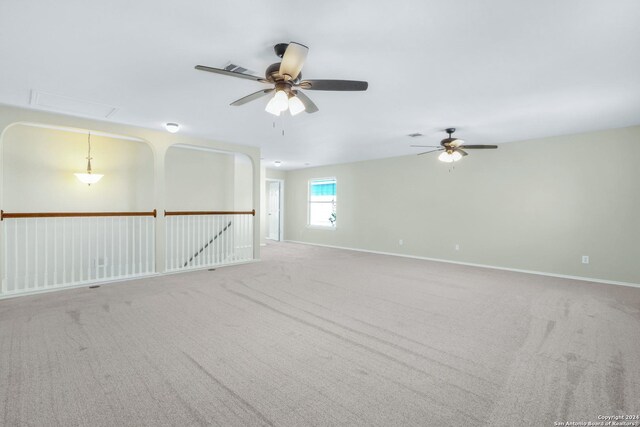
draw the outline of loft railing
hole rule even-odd
[[[201,254],[211,245],[226,232],[228,231],[233,224],[231,220],[229,223],[224,226],[224,228],[217,233],[203,246],[195,253],[184,263],[183,268],[188,266],[193,260]]]
[[[255,215],[255,210],[250,211],[165,211],[166,221],[166,267],[168,271],[177,271],[211,267],[249,261],[253,259],[253,223]]]
[[[2,282],[2,295],[19,294],[111,280],[142,276],[155,273],[155,224],[156,210],[149,212],[65,212],[9,213],[0,210],[0,219],[3,223],[4,233],[4,276]]]
[[[155,210],[148,212],[55,212],[33,213],[8,213],[3,210],[0,210],[0,221],[6,219],[29,218],[50,218],[73,217],[121,217],[125,216],[132,217],[140,217],[151,216],[155,218],[157,215],[157,211]]]

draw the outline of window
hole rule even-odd
[[[336,178],[324,178],[322,179],[314,179],[309,181],[309,192],[308,225],[312,226],[329,227],[335,227],[336,223]]]

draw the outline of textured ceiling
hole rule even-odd
[[[160,129],[168,120],[181,123],[186,134],[261,147],[266,161],[281,160],[286,169],[417,153],[409,144],[437,144],[445,127],[459,127],[459,135],[471,143],[494,143],[640,124],[640,1],[563,0],[519,1],[508,0],[372,1],[204,1],[132,0],[91,1],[81,0],[39,1],[4,0],[0,2],[0,103],[31,107],[32,90],[112,110],[107,120]],[[307,92],[320,108],[321,112],[277,119],[263,111],[267,98],[239,107],[229,107],[229,103],[262,87],[259,83],[195,71],[196,63],[221,68],[230,61],[262,74],[268,65],[278,60],[271,49],[275,43],[294,40],[311,47],[303,73],[306,78],[362,79],[370,82],[367,93]],[[407,138],[413,131],[425,134],[420,138]]]

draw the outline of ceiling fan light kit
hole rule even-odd
[[[455,151],[450,153],[447,151],[443,151],[438,157],[439,160],[446,163],[450,163],[458,161],[462,158],[462,156],[459,152]]]
[[[232,102],[231,106],[240,106],[273,93],[273,96],[266,106],[264,110],[277,116],[288,110],[293,117],[304,111],[310,114],[319,111],[318,107],[301,90],[344,91],[366,91],[369,84],[365,81],[337,80],[302,80],[301,71],[304,65],[309,48],[299,43],[292,42],[275,44],[274,49],[277,56],[283,58],[281,62],[270,65],[265,72],[265,78],[239,72],[200,65],[194,67],[199,70],[239,78],[251,80],[264,84],[273,85],[273,88],[258,91]]]
[[[438,157],[439,160],[446,163],[458,162],[463,157],[469,154],[464,150],[471,149],[497,149],[498,145],[466,145],[464,140],[452,137],[455,130],[455,128],[448,128],[444,131],[448,134],[448,137],[440,141],[440,146],[411,145],[412,147],[435,148],[417,155],[422,155],[434,152],[443,151]]]

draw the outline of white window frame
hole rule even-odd
[[[335,230],[337,226],[337,178],[334,176],[330,177],[318,177],[309,179],[307,183],[307,223],[306,227],[312,229],[331,230]],[[335,205],[336,218],[336,222],[332,225],[315,225],[311,224],[311,203],[323,203],[321,202],[311,202],[311,186],[312,182],[317,181],[321,181],[324,180],[333,180],[336,185],[336,193],[333,202]]]

